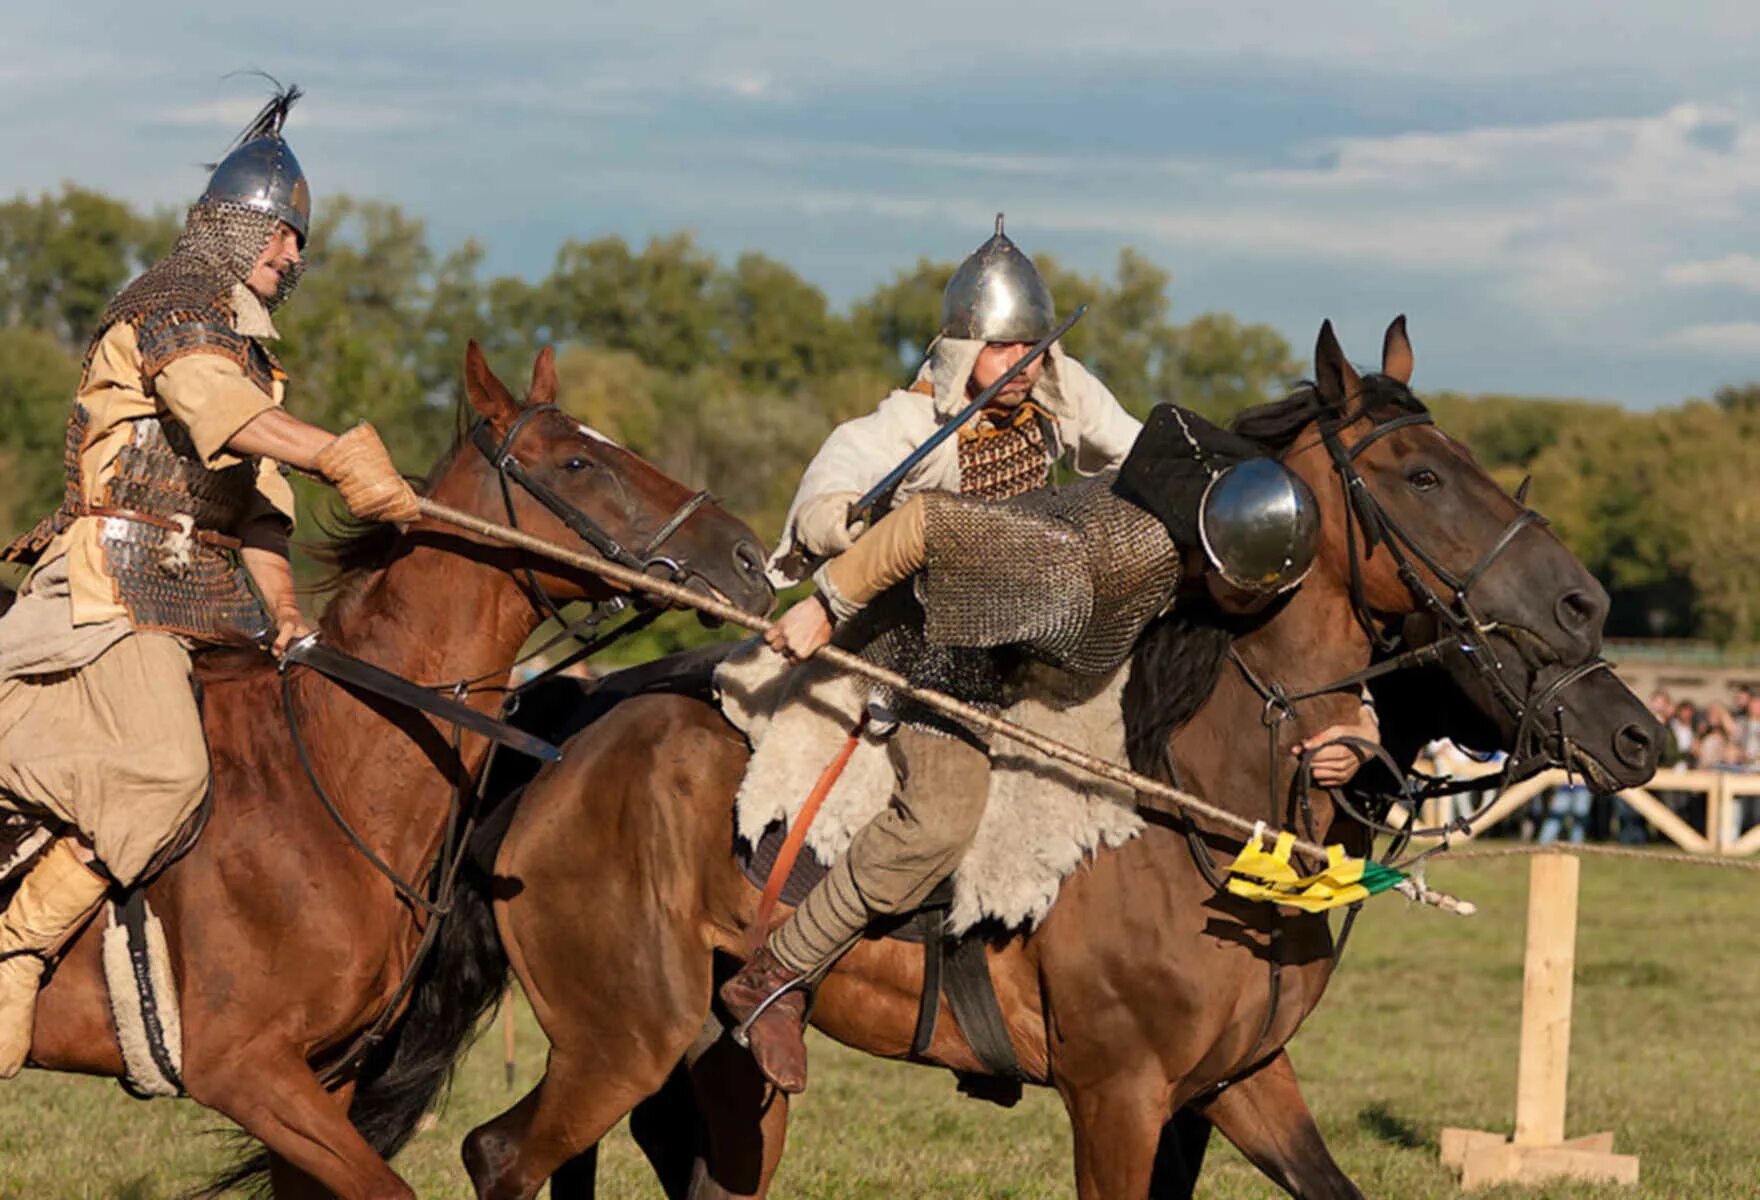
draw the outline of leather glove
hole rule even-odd
[[[860,530],[851,528],[849,518],[851,505],[861,497],[859,492],[837,492],[825,494],[803,504],[795,519],[795,540],[810,553],[822,558],[841,554],[852,546]]]
[[[363,520],[405,522],[414,521],[420,514],[419,500],[415,492],[397,471],[384,444],[371,424],[363,422],[341,434],[318,454],[315,463],[320,474],[336,487],[351,515]]]

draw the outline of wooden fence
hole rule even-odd
[[[1750,774],[1700,770],[1663,770],[1646,787],[1628,789],[1618,793],[1648,824],[1687,852],[1712,855],[1745,856],[1760,852],[1760,824],[1741,833],[1742,797],[1760,797],[1760,773]],[[1501,795],[1475,824],[1474,833],[1452,839],[1459,844],[1481,835],[1510,816],[1521,812],[1534,797],[1569,781],[1565,771],[1549,770],[1515,785]],[[1657,793],[1695,793],[1705,797],[1703,827],[1699,829],[1657,797]],[[1440,825],[1452,811],[1453,798],[1439,798],[1426,803],[1419,819],[1422,826]],[[1488,781],[1496,775],[1490,768],[1486,773]]]

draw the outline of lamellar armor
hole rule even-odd
[[[34,563],[49,543],[83,517],[96,519],[105,570],[135,627],[179,633],[205,642],[232,643],[259,639],[271,626],[237,557],[237,532],[254,507],[258,464],[251,458],[217,470],[204,463],[182,423],[164,412],[129,420],[129,434],[103,484],[88,488],[81,457],[96,436],[89,410],[76,398],[67,427],[65,445],[66,486],[61,506],[1,552],[0,561]],[[235,362],[248,380],[272,398],[280,369],[260,342],[234,329],[233,293],[247,278],[282,221],[304,236],[310,217],[309,189],[279,130],[299,91],[293,87],[278,93],[216,169],[172,250],[115,297],[105,311],[89,346],[79,392],[84,395],[97,349],[114,327],[131,325],[140,359],[140,392],[152,398],[157,378],[171,363],[189,354],[217,354]],[[293,289],[298,268],[284,272],[271,309]]]

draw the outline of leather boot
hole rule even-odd
[[[101,904],[109,888],[106,880],[80,861],[69,839],[59,839],[26,874],[0,919],[0,1078],[12,1078],[22,1067],[30,1050],[38,988],[48,960],[65,946]]]
[[[718,995],[737,1025],[743,1026],[764,1002],[784,988],[790,988],[768,1005],[747,1030],[749,1048],[762,1073],[783,1093],[798,1094],[806,1087],[807,1053],[804,1038],[807,997],[805,988],[788,986],[799,982],[802,976],[777,960],[767,947],[761,947],[736,975],[723,984]]]

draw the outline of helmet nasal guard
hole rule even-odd
[[[1235,588],[1259,595],[1283,593],[1301,583],[1311,568],[1317,551],[1320,522],[1318,502],[1308,484],[1274,459],[1257,457],[1233,465],[1216,474],[1206,487],[1199,505],[1198,530],[1206,557],[1222,577]]]

